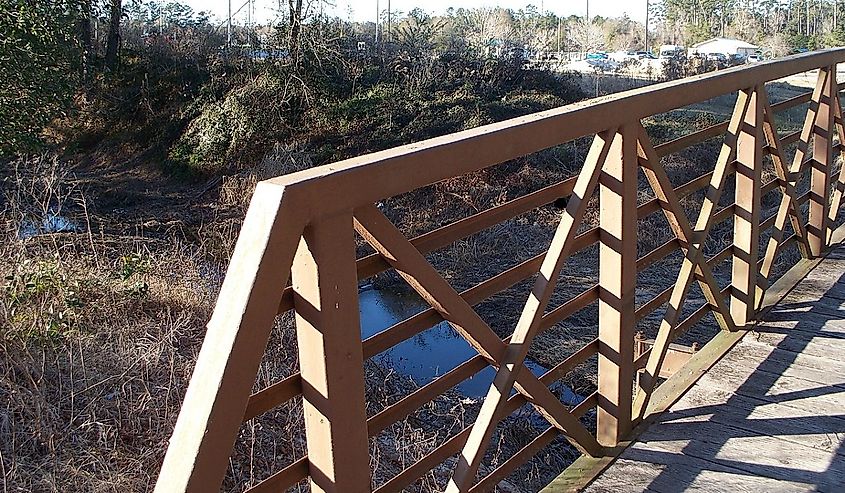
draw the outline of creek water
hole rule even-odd
[[[80,230],[80,227],[67,218],[55,213],[50,213],[45,216],[41,222],[37,222],[32,220],[23,222],[18,229],[18,239],[26,239],[43,234],[57,233],[62,232],[75,232]]]
[[[375,359],[385,366],[413,379],[416,384],[424,385],[478,354],[447,322],[443,321],[376,356]],[[411,316],[429,307],[417,295],[401,295],[386,291],[364,287],[359,294],[362,337],[366,339]],[[489,366],[458,385],[457,390],[464,396],[471,399],[479,399],[485,396],[495,375],[495,370]],[[562,384],[555,384],[551,389],[559,394],[564,404],[574,405],[580,402],[584,399]],[[536,375],[542,375],[548,369],[526,358],[525,365]]]

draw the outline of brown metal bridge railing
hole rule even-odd
[[[834,158],[845,141],[834,65],[845,60],[845,49],[834,49],[728,70],[612,95],[275,178],[257,185],[156,485],[156,491],[212,491],[220,489],[241,424],[301,395],[308,452],[248,491],[281,491],[307,478],[313,491],[372,492],[369,439],[488,365],[497,371],[476,421],[381,485],[375,491],[400,491],[452,456],[459,456],[446,491],[487,491],[561,434],[583,453],[598,457],[622,441],[645,415],[669,345],[710,312],[726,332],[752,324],[780,253],[793,244],[808,258],[824,252],[845,190],[842,174],[832,177]],[[580,174],[408,240],[375,205],[378,201],[592,134],[594,139]],[[425,254],[566,196],[570,197],[548,250],[459,293],[427,262]],[[368,418],[365,408],[364,361],[445,319],[479,354]],[[396,272],[432,307],[362,341],[359,328],[358,281],[390,269]],[[523,364],[534,337],[592,303],[599,303],[598,337],[541,376],[536,378]],[[654,147],[641,122],[642,118],[739,91],[730,120]],[[484,477],[476,477],[497,423],[528,402],[548,421],[548,429]],[[251,394],[275,316],[290,310],[295,311],[300,372]],[[512,335],[503,341],[472,307],[532,276],[537,276]],[[674,188],[661,164],[661,157],[725,134],[714,171]],[[598,243],[599,283],[559,306],[548,306],[567,257]],[[594,355],[598,358],[598,390],[575,407],[566,407],[548,388]],[[647,302],[636,305],[637,273],[679,250],[683,257],[676,283]],[[818,83],[812,92],[771,105],[765,82],[819,68]],[[638,257],[637,220],[654,213],[664,213],[674,238]],[[634,359],[636,322],[663,306],[667,307],[652,348]],[[733,244],[707,259],[702,247],[715,223],[733,219]],[[801,131],[780,136],[775,123],[775,113],[807,103],[809,108]],[[707,302],[682,320],[682,311],[692,284],[698,283]],[[696,219],[690,222],[679,200],[703,189],[705,198]],[[579,232],[589,199],[597,193],[600,206],[598,226]],[[775,190],[782,196],[776,215],[761,218],[761,197]],[[721,288],[713,275],[713,267],[731,258],[731,285]],[[642,169],[655,197],[637,205],[638,170]],[[355,231],[375,249],[375,254],[356,259]],[[595,436],[578,418],[597,408],[597,430]],[[736,183],[731,206],[718,207],[729,179]],[[773,162],[776,178],[764,183],[762,170],[765,155]],[[795,187],[808,174],[808,192],[799,195]],[[794,144],[797,148],[790,162],[783,149]],[[761,230],[772,232],[761,246]]]

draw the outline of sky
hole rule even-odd
[[[587,0],[538,0],[532,1],[520,0],[391,0],[391,10],[406,13],[414,8],[419,7],[430,13],[439,14],[445,12],[448,7],[458,8],[497,7],[519,9],[531,4],[560,15],[585,15]],[[590,16],[618,17],[626,13],[633,19],[641,22],[645,20],[646,0],[593,0],[589,2]],[[348,20],[351,8],[353,21],[374,21],[376,9],[376,0],[330,0],[336,7],[328,9],[332,14]],[[262,24],[277,17],[279,5],[285,6],[288,0],[254,0],[254,19]],[[196,11],[206,10],[221,20],[226,18],[229,0],[179,0],[192,7]],[[247,13],[246,0],[231,0],[233,14],[240,9],[238,13],[233,16],[234,22],[240,24],[245,22]],[[379,9],[386,10],[387,0],[379,0]]]

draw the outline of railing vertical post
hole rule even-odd
[[[755,314],[756,299],[762,295],[762,287],[758,285],[759,232],[761,204],[762,159],[765,140],[763,133],[763,109],[758,92],[761,88],[751,88],[743,91],[749,102],[737,139],[735,185],[734,240],[733,250],[731,302],[730,308],[732,317],[737,327],[745,326],[754,320]]]
[[[325,492],[355,492],[370,491],[369,455],[364,392],[363,354],[360,333],[355,247],[351,212],[310,224],[303,234],[292,269],[297,334],[311,490]]]
[[[836,76],[835,67],[825,67],[820,70],[819,78],[824,77],[824,86],[821,93],[815,123],[813,127],[813,156],[810,162],[810,190],[809,211],[807,232],[810,254],[814,257],[821,255],[825,249],[828,225],[830,172],[833,161],[833,151],[832,147],[834,124],[833,98],[837,97],[835,80]]]
[[[637,245],[637,196],[638,162],[636,125],[629,124],[621,127],[616,134],[599,178],[600,234],[599,261],[599,331],[597,439],[602,446],[615,447],[631,431],[634,369],[635,300]]]
[[[833,64],[831,71],[833,78],[833,97],[831,102],[834,115],[834,126],[832,130],[833,135],[838,135],[839,147],[833,155],[835,160],[845,158],[845,130],[840,99],[840,86],[836,77],[837,71],[837,66]],[[845,166],[841,166],[837,177],[832,185],[830,205],[828,215],[828,221],[826,241],[827,246],[831,246],[831,239],[834,227],[836,224],[842,202],[843,191],[845,193]],[[829,177],[833,180],[833,176]]]

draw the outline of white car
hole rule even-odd
[[[759,62],[763,61],[763,56],[760,54],[749,54],[746,59],[746,63]]]
[[[634,61],[638,60],[637,52],[633,51],[626,51],[622,50],[624,51],[619,51],[609,54],[609,58],[618,63],[624,63],[630,61]]]

